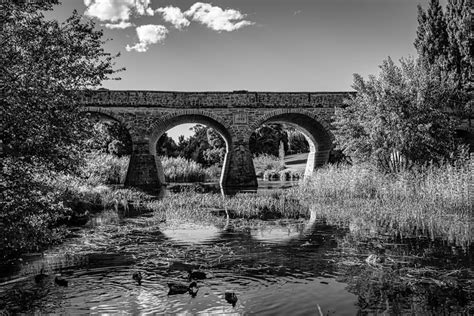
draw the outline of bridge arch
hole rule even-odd
[[[157,155],[156,149],[156,145],[161,136],[167,131],[172,128],[179,125],[189,123],[193,123],[205,125],[214,129],[224,140],[226,148],[226,152],[221,173],[220,184],[225,183],[229,172],[229,153],[232,147],[233,133],[228,124],[214,114],[207,111],[197,110],[181,110],[165,115],[156,120],[149,129],[148,136],[148,143],[149,153],[154,156],[159,180],[161,183],[165,183],[164,171],[160,160]]]
[[[303,109],[281,109],[279,110],[269,112],[259,118],[250,124],[250,130],[253,132],[263,124],[274,123],[283,123],[291,125],[303,133],[309,144],[310,149],[305,170],[305,177],[311,176],[315,168],[320,167],[327,163],[329,159],[329,155],[333,147],[335,137],[330,130],[329,124],[323,120],[320,120],[317,115]],[[250,135],[248,135],[247,142],[250,138]]]

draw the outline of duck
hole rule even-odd
[[[42,268],[39,274],[35,275],[34,279],[35,281],[35,283],[40,283],[46,278],[47,278],[48,275],[46,274],[44,274],[44,269]]]
[[[192,282],[188,285],[180,283],[168,283],[169,290],[168,295],[172,295],[189,293],[190,294],[194,297],[197,293],[198,289],[197,283],[196,282]]]
[[[188,270],[189,276],[189,281],[193,280],[202,280],[207,278],[207,277],[206,273],[202,271],[198,271]]]
[[[68,285],[68,281],[63,278],[59,276],[56,276],[54,280],[55,283],[60,286],[67,287]]]
[[[189,286],[189,293],[193,298],[196,297],[198,290],[199,289],[196,282],[192,282]]]
[[[234,307],[235,307],[236,304],[238,300],[237,295],[233,292],[225,292],[225,300]]]
[[[132,276],[133,280],[134,280],[139,284],[137,285],[141,285],[142,279],[142,275],[140,271],[135,271],[137,272],[134,272]]]

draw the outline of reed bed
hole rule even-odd
[[[401,237],[414,236],[428,236],[432,239],[441,238],[460,245],[470,245],[472,238],[470,231],[473,206],[470,201],[468,190],[471,173],[467,164],[454,165],[428,166],[415,171],[393,174],[384,174],[369,166],[330,166],[316,172],[313,177],[304,181],[300,187],[292,191],[297,197],[310,207],[311,215],[325,218],[332,223],[346,226],[354,233],[374,238],[385,235]]]
[[[130,158],[129,156],[118,157],[114,155],[100,152],[92,152],[86,157],[86,161],[81,170],[82,177],[86,179],[89,183],[97,185],[102,184],[117,184],[124,183]]]
[[[181,157],[160,157],[161,162],[163,167],[165,178],[167,182],[199,182],[215,180],[219,179],[220,173],[220,167],[216,166],[212,166],[208,168],[205,168],[200,164],[192,160]]]

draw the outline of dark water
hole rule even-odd
[[[233,219],[219,217],[212,221],[197,223],[185,220],[163,223],[152,215],[124,218],[109,210],[90,222],[86,228],[77,229],[76,235],[64,243],[41,254],[25,256],[22,260],[0,267],[0,311],[32,313],[99,314],[247,314],[270,315],[347,315],[404,314],[427,315],[466,315],[472,312],[472,294],[471,247],[451,244],[421,236],[389,237],[373,240],[352,233],[350,228],[330,224],[314,215],[307,219],[266,221]],[[199,289],[195,298],[188,294],[168,295],[168,282],[189,284],[188,269],[206,272],[207,279],[197,281]],[[53,281],[56,273],[69,282],[68,287],[59,286]],[[234,306],[225,299],[225,292],[234,292],[238,300]],[[132,278],[132,274],[138,271],[142,272],[143,282],[139,286]],[[369,263],[365,260],[371,255],[386,259],[381,263]],[[42,268],[47,277],[38,284],[33,277],[40,273]]]

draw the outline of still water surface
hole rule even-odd
[[[469,305],[469,291],[463,283],[457,287],[460,292],[445,300],[433,302],[430,292],[415,292],[423,288],[401,284],[394,270],[428,266],[430,271],[467,271],[470,267],[470,247],[455,246],[443,241],[426,238],[385,239],[384,244],[391,261],[384,265],[369,265],[365,259],[381,246],[374,241],[357,239],[349,227],[339,227],[314,216],[296,220],[250,221],[220,217],[214,222],[197,223],[190,221],[163,223],[146,214],[132,218],[123,217],[112,211],[107,211],[90,221],[85,228],[78,228],[73,236],[62,245],[50,249],[41,254],[26,256],[20,261],[3,266],[0,271],[0,310],[7,308],[13,312],[36,313],[97,314],[182,314],[335,315],[375,314],[380,313],[396,314],[411,313],[425,315],[444,313],[455,314]],[[195,298],[188,294],[168,295],[168,283],[189,284],[188,273],[190,269],[206,272],[206,279],[197,280],[198,292]],[[53,280],[57,273],[69,282],[68,287],[58,286]],[[225,292],[234,292],[238,300],[234,306],[225,299]],[[132,278],[133,272],[142,272],[143,282],[139,286]],[[47,277],[38,283],[33,279],[43,269]],[[469,272],[461,278],[470,279],[473,273]],[[433,291],[435,300],[439,295]]]

